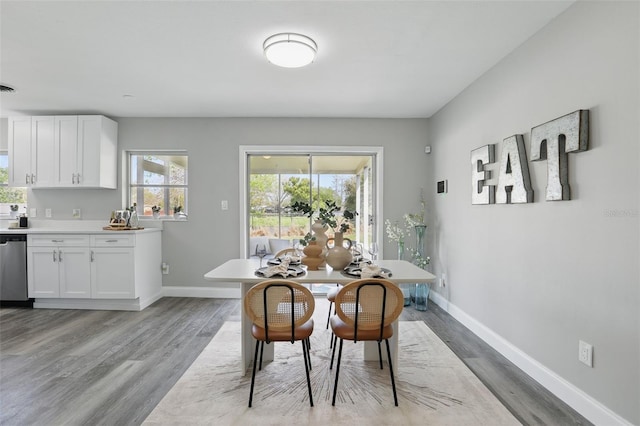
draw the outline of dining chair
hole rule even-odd
[[[297,254],[297,250],[294,248],[288,248],[278,251],[274,257],[276,259],[283,257],[288,254],[292,255]]]
[[[332,403],[335,407],[343,344],[344,340],[349,340],[355,343],[361,341],[377,341],[380,364],[380,368],[383,368],[381,345],[382,340],[386,342],[387,359],[389,367],[395,406],[398,406],[397,394],[389,343],[388,339],[393,336],[393,329],[392,324],[400,315],[404,306],[404,300],[402,291],[396,284],[386,279],[367,278],[353,281],[344,286],[337,294],[335,300],[336,315],[331,317],[330,323],[335,339],[340,339],[340,341]],[[334,339],[330,369],[332,369],[334,360],[337,341]]]
[[[309,289],[291,280],[277,279],[264,281],[252,287],[247,293],[244,299],[244,309],[252,324],[251,333],[256,340],[249,400],[248,407],[252,405],[257,363],[262,367],[262,352],[265,343],[278,342],[289,342],[293,344],[297,341],[302,341],[303,354],[310,404],[313,408],[313,402],[310,379],[311,360],[309,351],[310,345],[309,339],[313,331],[314,323],[312,317],[315,306],[315,300]],[[258,352],[260,348],[260,359],[258,362]]]

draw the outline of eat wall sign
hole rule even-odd
[[[547,160],[547,178],[546,201],[571,200],[571,195],[568,174],[568,154],[588,150],[589,110],[579,110],[535,127],[531,131],[531,161]],[[524,143],[523,135],[518,134],[504,139],[498,177],[498,185],[487,185],[486,181],[491,178],[491,171],[486,170],[485,165],[495,163],[495,144],[490,144],[471,151],[472,175],[472,204],[494,204],[529,203],[534,201]]]

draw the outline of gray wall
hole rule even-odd
[[[189,156],[189,218],[187,222],[165,222],[163,236],[163,257],[170,265],[170,274],[163,278],[163,286],[209,286],[203,278],[203,274],[229,259],[238,257],[240,232],[239,204],[239,145],[285,145],[384,146],[384,210],[387,217],[400,218],[404,212],[418,210],[420,188],[426,186],[426,168],[427,156],[424,152],[427,130],[427,119],[220,119],[210,118],[176,119],[116,118],[119,124],[119,149],[187,149]],[[71,208],[81,208],[84,219],[108,219],[110,211],[122,206],[122,189],[116,190],[31,190],[28,203],[43,213],[45,208],[53,208],[54,219],[71,219]],[[229,200],[229,211],[221,211],[220,200]],[[390,246],[391,254],[396,248]]]
[[[640,364],[638,168],[639,160],[639,3],[578,2],[464,91],[429,121],[429,140],[434,152],[429,158],[430,181],[447,178],[450,193],[432,198],[430,249],[436,273],[446,272],[449,286],[435,289],[454,305],[547,368],[634,424],[640,424]],[[488,144],[497,143],[496,158],[499,162],[501,140],[515,134],[524,134],[528,155],[530,128],[579,109],[591,110],[590,150],[570,156],[569,163],[573,201],[545,202],[546,162],[529,163],[536,202],[524,205],[471,205],[470,150]],[[579,338],[594,345],[594,369],[577,361]]]

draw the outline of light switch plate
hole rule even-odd
[[[47,218],[51,218],[52,216],[52,210],[51,208],[47,208],[46,210],[45,208],[45,217]]]
[[[73,209],[72,212],[72,217],[75,219],[80,219],[81,217],[81,209]]]
[[[32,218],[35,218],[37,215],[37,209],[35,208],[30,208],[30,212],[29,216]]]

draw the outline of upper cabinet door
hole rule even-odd
[[[79,185],[83,187],[117,188],[117,123],[103,116],[92,115],[90,116],[78,116],[78,160],[77,169]]]
[[[77,165],[79,156],[78,147],[78,120],[77,116],[57,116],[55,119],[56,132],[55,130],[55,151],[50,158],[56,158],[53,162],[55,169],[55,185],[68,187],[73,186],[77,183]]]
[[[31,160],[32,186],[37,187],[50,187],[55,185],[54,172],[55,166],[53,161],[55,150],[55,121],[53,116],[38,116],[32,118],[31,147]]]
[[[8,120],[8,148],[9,156],[8,169],[9,173],[8,180],[8,186],[23,187],[31,185],[31,117],[10,117]]]

